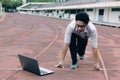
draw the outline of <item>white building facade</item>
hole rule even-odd
[[[107,0],[102,1],[104,2],[100,2],[88,4],[74,5],[63,6],[61,5],[53,7],[37,7],[36,9],[32,8],[19,8],[19,12],[21,13],[23,12],[27,14],[30,14],[28,13],[36,15],[45,16],[60,18],[67,19],[74,19],[76,14],[76,13],[84,11],[88,13],[90,17],[91,21],[96,22],[100,22],[111,23],[120,24],[120,1],[110,1],[110,2]]]

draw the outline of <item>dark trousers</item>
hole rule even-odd
[[[71,37],[71,41],[69,47],[71,55],[72,60],[72,64],[76,64],[77,62],[77,52],[79,56],[84,56],[86,47],[87,46],[88,38],[83,39],[79,36],[73,33],[72,33]]]

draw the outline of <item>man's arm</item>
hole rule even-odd
[[[67,51],[69,47],[68,43],[67,45],[66,43],[63,48],[60,56],[60,60],[58,64],[54,66],[60,68],[64,68],[63,64]]]
[[[60,61],[64,61],[67,51],[69,47],[69,45],[67,44],[65,44],[62,50]]]
[[[90,22],[88,25],[88,29],[90,33],[91,40],[92,44],[92,50],[95,63],[95,69],[98,70],[99,70],[100,66],[99,68],[99,61],[98,48],[98,37],[97,30],[94,24]],[[89,27],[90,27],[90,28],[89,29]]]
[[[99,57],[98,52],[98,48],[92,48],[93,55],[95,63],[95,68],[93,69],[98,70],[100,69],[99,62]]]
[[[64,45],[64,46],[61,53],[59,62],[56,66],[55,64],[56,67],[64,68],[63,65],[63,64],[67,51],[68,50],[71,38],[71,35],[73,30],[75,26],[75,20],[73,20],[67,27],[66,31],[65,32]]]

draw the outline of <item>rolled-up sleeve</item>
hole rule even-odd
[[[65,35],[64,38],[64,43],[66,44],[70,44],[72,32],[72,29],[70,25],[68,25],[66,29]]]
[[[98,37],[97,30],[95,29],[91,32],[90,37],[91,35],[92,46],[93,48],[97,48],[98,46]]]
[[[75,27],[75,20],[71,21],[69,25],[67,27],[65,32],[64,41],[65,44],[70,44],[71,38],[72,33]]]
[[[98,46],[98,35],[97,30],[95,26],[92,22],[88,22],[90,23],[88,24],[87,29],[91,38],[91,43],[93,48],[97,48]]]

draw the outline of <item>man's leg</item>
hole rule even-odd
[[[72,65],[75,65],[77,62],[77,56],[76,47],[77,49],[76,44],[76,34],[72,33],[71,37],[71,41],[69,46],[71,55],[72,61]]]
[[[81,61],[84,57],[84,56],[86,48],[88,42],[88,38],[86,39],[82,39],[78,37],[77,38],[77,48],[78,56],[79,54]]]

